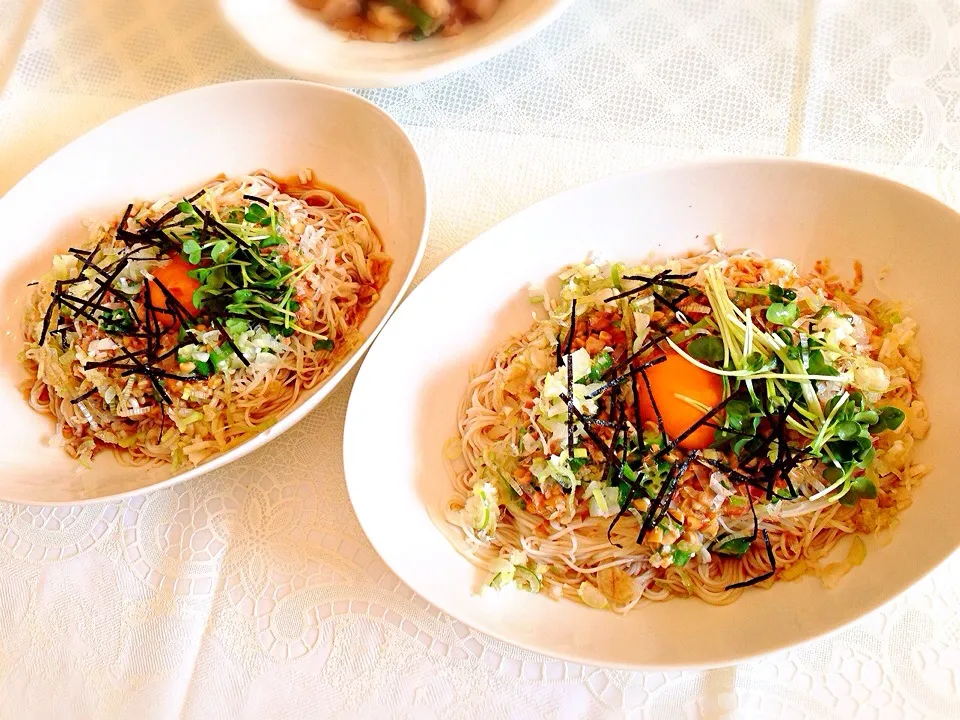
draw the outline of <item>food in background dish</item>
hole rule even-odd
[[[131,203],[118,220],[93,225],[87,242],[53,258],[52,269],[38,281],[25,315],[22,362],[31,377],[24,387],[33,408],[56,418],[55,440],[86,466],[99,451],[109,449],[130,464],[172,463],[175,467],[196,465],[232,447],[273,424],[297,403],[299,397],[322,381],[361,340],[359,328],[386,283],[391,262],[378,235],[360,207],[335,192],[317,185],[306,170],[295,183],[283,184],[264,171],[243,177],[215,179],[183,198]]]
[[[500,4],[500,0],[296,0],[303,6],[317,10],[321,18],[333,27],[346,33],[352,37],[377,42],[396,42],[403,39],[421,40],[433,35],[451,36],[459,34],[467,24],[488,19],[495,13]]]
[[[914,444],[928,432],[927,410],[916,389],[923,362],[915,339],[917,327],[896,302],[860,299],[862,272],[858,263],[853,281],[841,281],[823,260],[805,275],[786,259],[766,259],[752,251],[730,254],[719,251],[638,267],[591,261],[564,269],[556,298],[544,290],[532,290],[532,303],[544,311],[527,332],[500,345],[468,386],[458,414],[459,435],[447,450],[457,489],[447,508],[447,520],[458,528],[458,547],[489,574],[488,586],[511,587],[579,600],[593,607],[626,611],[642,600],[694,595],[716,605],[731,602],[748,586],[815,573],[829,586],[865,556],[861,535],[892,529],[927,467],[913,460]],[[839,562],[827,562],[826,557],[847,535],[851,544]]]

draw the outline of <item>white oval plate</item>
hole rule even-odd
[[[239,458],[287,430],[321,402],[355,365],[408,287],[424,250],[428,213],[427,189],[418,155],[401,128],[386,113],[351,93],[306,82],[272,80],[240,82],[206,87],[162,98],[112,119],[51,156],[0,199],[0,214],[8,219],[8,231],[0,241],[3,332],[0,391],[0,499],[45,504],[70,503],[125,494],[189,479]],[[202,466],[172,476],[169,467],[149,471],[120,467],[108,453],[101,453],[91,471],[77,472],[78,464],[47,442],[53,430],[53,421],[30,410],[16,387],[26,375],[16,360],[21,344],[20,325],[28,282],[49,267],[51,255],[86,239],[81,220],[117,216],[132,198],[149,199],[187,190],[219,173],[240,174],[263,168],[281,175],[296,174],[300,168],[313,168],[316,177],[363,203],[394,261],[383,295],[360,328],[368,340],[330,376],[273,427]]]
[[[578,662],[634,668],[692,668],[731,663],[808,640],[851,622],[915,583],[960,544],[960,524],[956,523],[955,436],[960,417],[960,326],[955,281],[960,275],[960,216],[942,204],[905,186],[859,172],[797,161],[731,160],[677,166],[613,178],[556,196],[518,214],[489,231],[445,262],[412,293],[374,344],[355,382],[346,417],[344,459],[349,493],[364,531],[390,568],[429,602],[477,629],[513,644]],[[530,326],[527,284],[541,282],[595,250],[607,259],[641,260],[653,254],[662,257],[704,248],[703,235],[721,231],[729,247],[752,247],[810,268],[815,259],[828,256],[848,270],[853,257],[864,260],[868,294],[883,265],[891,268],[882,290],[911,304],[927,362],[920,390],[929,401],[932,431],[918,449],[919,458],[933,465],[889,545],[881,548],[868,538],[868,558],[828,592],[817,578],[778,583],[770,590],[751,590],[731,606],[714,607],[695,599],[643,604],[625,616],[521,592],[476,594],[480,577],[443,535],[441,508],[452,492],[442,453],[444,442],[455,435],[455,415],[472,367],[483,361],[496,344]]]
[[[243,40],[267,60],[297,75],[344,87],[392,87],[427,81],[484,61],[519,44],[543,28],[570,6],[573,0],[506,0],[490,20],[469,25],[460,35],[452,37],[433,37],[420,42],[406,41],[391,44],[352,40],[326,26],[315,13],[289,0],[220,0],[220,6],[227,22]]]

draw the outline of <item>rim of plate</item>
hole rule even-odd
[[[435,607],[473,629],[512,646],[565,661],[633,671],[682,670],[703,670],[728,666],[764,657],[835,635],[895,600],[934,571],[950,558],[952,553],[947,553],[930,563],[911,579],[899,583],[881,598],[868,600],[855,615],[813,634],[769,648],[738,653],[724,660],[697,662],[674,661],[651,663],[606,660],[592,653],[577,654],[535,643],[515,639],[495,626],[484,623],[473,623],[449,607],[446,602],[437,602],[416,578],[411,581],[397,570],[368,530],[370,519],[366,517],[360,491],[350,479],[354,461],[347,453],[347,441],[358,421],[353,400],[355,389],[364,382],[372,364],[363,363],[354,382],[344,422],[343,464],[348,494],[361,527],[380,558],[400,580]],[[833,162],[800,159],[788,157],[759,155],[689,159],[661,163],[635,170],[620,172],[598,179],[579,184],[539,200],[501,220],[464,245],[438,265],[410,294],[398,313],[413,312],[423,287],[429,288],[439,280],[434,278],[442,266],[466,264],[496,237],[498,229],[519,215],[575,194],[585,188],[616,182],[624,178],[649,176],[666,172],[722,165],[778,165],[825,169],[882,183],[934,203],[952,214],[960,216],[960,211],[955,210],[940,200],[902,182]],[[438,529],[437,541],[448,542]],[[374,342],[371,353],[377,352]]]
[[[129,109],[88,130],[48,156],[25,175],[0,198],[13,192],[30,177],[53,162],[71,146],[101,132],[107,132],[114,125],[186,96],[208,93],[227,92],[234,86],[277,85],[301,86],[315,91],[345,96],[377,114],[400,134],[416,160],[424,184],[424,220],[420,238],[411,266],[383,317],[363,342],[305,401],[281,418],[277,423],[229,451],[220,454],[208,462],[152,484],[123,492],[72,501],[31,501],[26,504],[45,507],[84,505],[121,500],[149,492],[168,488],[214,471],[242,458],[263,446],[291,428],[317,407],[359,363],[406,296],[425,252],[431,216],[431,199],[429,185],[420,154],[404,129],[392,116],[374,103],[348,90],[307,80],[291,79],[248,79],[206,85],[163,96]],[[10,500],[0,497],[0,501],[24,504],[23,500]]]
[[[305,78],[342,88],[360,88],[365,89],[399,87],[430,81],[471,67],[497,56],[523,43],[544,29],[572,6],[576,0],[554,0],[553,4],[538,16],[522,27],[497,39],[467,47],[451,57],[413,69],[401,71],[353,69],[330,72],[321,67],[306,67],[299,63],[291,64],[275,53],[267,53],[259,46],[249,42],[244,32],[233,23],[228,21],[228,25],[237,36],[260,56],[276,67],[300,74]]]

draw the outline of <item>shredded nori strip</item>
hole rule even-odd
[[[573,417],[568,408],[566,423],[568,456],[572,457],[574,445],[574,426]],[[573,401],[573,366],[572,355],[567,354],[567,392],[571,400],[570,404],[572,407]]]
[[[635,376],[635,372],[640,369],[646,369],[666,361],[666,356],[661,355],[644,362],[643,364],[632,369],[628,372],[611,380],[606,382],[600,387],[585,396],[588,400],[600,395],[610,389],[620,385]]]
[[[776,559],[766,529],[763,529],[762,534],[771,570],[760,575],[745,581],[739,582],[726,586],[725,590],[730,590],[748,587],[764,581],[774,576],[776,571]]]
[[[158,279],[154,277],[151,282],[155,283],[167,300],[169,307],[175,311],[171,313],[176,319],[190,327],[196,325],[196,319],[170,290]]]
[[[619,396],[615,394],[611,406],[610,416],[617,418],[613,433],[611,443],[614,448],[617,442],[618,436],[624,431],[625,414],[620,403]],[[602,471],[600,477],[604,479],[609,479],[612,467],[609,456],[607,457]],[[625,460],[621,460],[621,468],[624,461]]]
[[[619,460],[612,449],[596,435],[590,427],[586,417],[576,407],[571,401],[570,397],[565,393],[561,393],[560,399],[565,402],[577,418],[583,425],[585,433],[596,446],[608,459],[612,458],[611,462],[619,469],[620,465]]]
[[[42,324],[41,334],[39,340],[39,346],[43,345],[47,336],[50,322],[52,318],[52,314],[56,303],[56,296],[53,296],[45,312]]]
[[[661,522],[666,513],[673,498],[679,479],[687,469],[694,455],[687,456],[680,465],[674,463],[662,483],[656,496],[647,511],[637,539],[637,544],[641,544],[648,532]]]
[[[699,272],[699,270],[682,273],[671,273],[668,271],[663,271],[656,276],[654,276],[655,278],[671,280],[680,280],[691,279],[697,276]],[[650,277],[642,275],[623,275],[623,279],[638,280],[649,281],[654,279]]]
[[[639,349],[620,362],[610,367],[602,374],[601,379],[604,379],[612,373],[615,374],[621,370],[631,365],[634,360],[646,353],[659,346],[659,344],[671,334],[663,330],[656,335],[646,339]]]
[[[569,354],[569,350],[565,353],[563,349],[564,345],[571,346],[572,344],[572,336],[575,328],[576,306],[576,299],[573,299],[571,306],[571,322],[566,341],[561,340],[560,334],[558,332],[556,351],[556,364],[558,368],[561,365],[563,354]]]
[[[76,397],[74,399],[70,400],[70,404],[77,404],[85,400],[98,392],[98,388],[95,387]]]
[[[643,380],[644,386],[656,418],[658,430],[660,436],[666,438],[666,433],[664,427],[663,417],[657,403],[648,377],[645,368],[641,367],[637,369]],[[639,413],[639,404],[635,410]]]
[[[215,228],[228,237],[234,240],[240,245],[246,247],[250,247],[250,243],[247,241],[241,238],[219,222],[209,214],[198,210],[198,215],[207,223]]]
[[[250,363],[244,356],[218,318],[211,316],[212,323],[224,334],[226,341],[234,352],[245,366],[249,367]]]
[[[568,403],[566,423],[568,455],[572,457],[574,445],[574,427],[573,416],[571,412],[573,405],[573,372],[572,347],[576,324],[576,299],[572,299],[571,310],[570,323],[567,336],[566,345],[567,394],[570,399]]]

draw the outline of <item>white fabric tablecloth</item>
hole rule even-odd
[[[707,672],[630,673],[555,661],[490,640],[440,613],[406,589],[375,555],[356,522],[345,491],[340,449],[349,382],[299,426],[248,458],[199,480],[125,501],[51,510],[0,503],[0,717],[21,718],[380,718],[905,718],[960,717],[960,558],[954,558],[902,597],[829,639],[739,666]],[[580,0],[556,24],[524,46],[471,70],[412,88],[364,91],[406,127],[423,156],[435,198],[430,242],[419,278],[480,231],[540,198],[598,177],[668,159],[724,153],[783,154],[844,162],[899,178],[957,205],[956,175],[960,162],[960,1],[946,0]],[[48,154],[101,121],[143,101],[192,86],[241,78],[284,76],[241,45],[224,25],[214,3],[194,0],[0,0],[0,193],[6,190]],[[4,219],[5,242],[17,241],[15,217]]]

